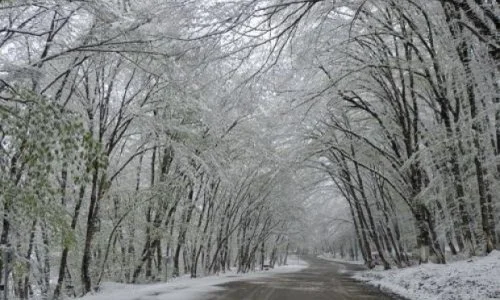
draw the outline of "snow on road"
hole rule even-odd
[[[494,251],[485,257],[475,257],[468,260],[455,262],[444,265],[432,264],[432,263],[401,269],[397,269],[386,271],[370,271],[360,272],[354,276],[354,278],[393,292],[409,299],[420,300],[481,300],[500,299],[500,251]]]
[[[294,272],[300,271],[308,266],[308,263],[293,257],[290,261],[291,265],[277,267],[268,271],[261,271],[244,274],[238,274],[235,272],[227,272],[223,274],[194,279],[187,277],[181,277],[166,283],[148,284],[139,285],[114,283],[106,283],[102,285],[100,293],[90,294],[78,300],[108,300],[112,299],[127,300],[164,300],[168,299],[187,300],[201,299],[207,293],[217,291],[221,289],[218,285],[229,282],[266,277],[275,274]]]

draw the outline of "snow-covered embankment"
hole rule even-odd
[[[386,271],[379,271],[375,270],[360,272],[355,275],[354,278],[378,286],[382,289],[395,293],[412,300],[477,300],[500,299],[500,251],[495,251],[484,257],[475,257],[469,260],[453,262],[445,265],[432,264],[432,263],[411,267]]]

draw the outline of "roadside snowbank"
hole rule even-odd
[[[500,299],[500,251],[495,251],[484,257],[477,257],[467,260],[450,263],[446,265],[428,264],[408,268],[385,271],[368,271],[360,272],[354,276],[354,278],[368,283],[410,299],[421,300],[477,300]]]
[[[108,300],[112,299],[123,300],[163,300],[167,299],[186,300],[202,299],[206,293],[218,291],[222,288],[216,286],[224,283],[236,281],[266,277],[275,274],[301,271],[309,265],[305,262],[295,258],[290,260],[294,265],[290,265],[277,267],[268,271],[262,271],[244,274],[238,274],[235,272],[227,272],[223,274],[194,279],[187,277],[181,277],[166,283],[148,284],[140,285],[113,283],[106,283],[102,285],[100,293],[90,294],[78,300]]]
[[[321,254],[323,255],[319,255],[318,258],[329,261],[341,263],[346,263],[351,264],[362,265],[365,263],[362,261],[353,261],[342,259],[337,258],[330,256],[332,255],[325,254]]]

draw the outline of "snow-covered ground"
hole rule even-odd
[[[81,300],[108,300],[112,299],[121,300],[164,300],[168,299],[183,300],[189,300],[202,299],[206,293],[217,291],[222,288],[216,286],[224,283],[241,280],[260,278],[276,274],[300,271],[308,266],[306,262],[292,257],[289,261],[290,265],[276,267],[268,271],[262,271],[245,274],[238,274],[234,272],[227,272],[223,274],[194,279],[187,277],[181,277],[166,283],[149,284],[139,285],[112,283],[107,283],[103,284],[99,293],[92,294],[78,299]]]
[[[353,277],[358,279],[413,300],[477,300],[500,299],[500,251],[495,251],[484,257],[477,257],[467,260],[454,262],[444,265],[433,264],[431,263],[407,268],[384,271],[373,270],[371,271],[360,272]]]
[[[355,261],[347,260],[340,258],[333,257],[332,255],[326,254],[321,254],[323,255],[319,255],[318,258],[334,262],[345,263],[361,265],[365,264],[364,263],[363,261]]]

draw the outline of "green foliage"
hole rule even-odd
[[[62,226],[61,228],[62,230],[61,234],[62,238],[62,246],[70,248],[70,249],[75,246],[77,242],[76,239],[74,231],[69,229],[70,228],[66,226]]]
[[[77,186],[88,182],[90,166],[96,161],[99,166],[106,165],[106,160],[101,158],[102,146],[87,133],[78,114],[70,112],[47,98],[40,96],[29,90],[19,89],[14,96],[15,102],[24,104],[9,107],[2,110],[2,127],[6,143],[5,148],[7,152],[6,159],[0,161],[1,174],[0,179],[0,187],[3,192],[0,200],[11,209],[11,213],[24,218],[38,218],[46,221],[49,226],[62,235],[65,244],[74,244],[74,238],[65,231],[69,226],[63,203],[66,192],[62,190],[63,183],[67,186],[73,185]],[[67,174],[65,180],[62,176],[63,172]]]

